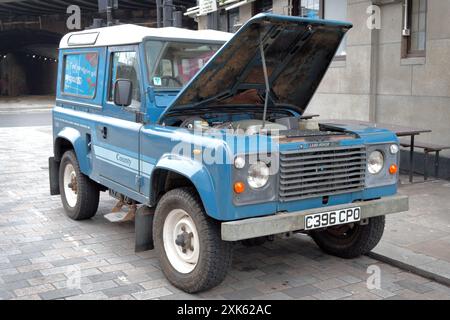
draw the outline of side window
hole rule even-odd
[[[64,74],[62,90],[64,94],[76,96],[93,99],[96,93],[97,83],[98,57],[98,53],[78,53],[74,54],[67,54],[64,58]]]
[[[110,74],[109,91],[109,95],[108,100],[113,102],[114,92],[114,84],[117,79],[126,79],[131,80],[133,85],[133,89],[132,102],[131,107],[140,108],[141,96],[140,90],[139,71],[137,57],[137,53],[133,51],[128,51],[126,52],[114,52],[111,56],[111,67]]]

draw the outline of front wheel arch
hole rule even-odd
[[[187,175],[179,171],[172,168],[158,167],[153,170],[151,177],[150,194],[150,206],[156,206],[163,195],[168,192],[176,188],[189,187],[193,189],[198,196],[204,208],[207,215],[215,219],[219,219],[218,209],[213,186],[208,174],[204,170],[201,174],[196,174],[196,179],[194,180]],[[203,189],[210,190],[208,194],[201,190]]]

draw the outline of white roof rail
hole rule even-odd
[[[227,42],[234,34],[225,32],[213,30],[192,30],[172,27],[156,28],[151,28],[129,24],[120,25],[69,33],[62,38],[60,45],[60,49],[83,47],[93,47],[114,46],[141,43],[146,37],[178,40],[189,40],[208,41]]]

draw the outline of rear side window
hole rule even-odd
[[[64,68],[63,93],[65,94],[87,98],[94,98],[96,93],[97,83],[98,59],[98,53],[77,53],[75,54],[67,54],[64,58]]]

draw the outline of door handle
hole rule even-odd
[[[92,147],[92,141],[91,134],[87,133],[86,136],[87,149],[90,154]]]
[[[102,127],[101,129],[101,133],[104,140],[105,139],[107,138],[107,127]]]

